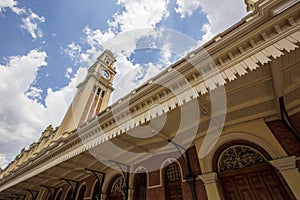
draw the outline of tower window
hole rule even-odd
[[[103,98],[105,94],[105,91],[102,91],[101,96]]]
[[[99,96],[101,92],[101,89],[99,88],[98,87],[96,95],[97,94]]]

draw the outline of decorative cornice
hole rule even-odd
[[[296,157],[294,156],[289,156],[291,157],[287,157],[274,160],[269,161],[270,163],[280,171],[284,171],[294,169],[296,169]]]
[[[199,179],[203,181],[204,184],[207,184],[216,183],[217,179],[217,173],[213,172],[205,174],[203,174],[198,176]]]

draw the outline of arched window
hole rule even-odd
[[[77,196],[77,200],[84,200],[86,191],[86,186],[84,183],[83,187],[82,185],[79,191]]]
[[[165,199],[174,200],[181,200],[183,199],[182,195],[181,180],[180,171],[178,166],[176,163],[172,163],[165,168]]]
[[[224,172],[239,169],[256,166],[267,163],[267,159],[259,152],[255,149],[251,147],[243,145],[233,145],[235,146],[231,146],[223,151],[219,157],[218,162],[218,171],[220,172]]]
[[[62,191],[59,191],[57,195],[56,196],[55,200],[61,200],[62,198]]]
[[[146,200],[147,183],[147,174],[145,173],[137,173],[135,176],[134,186],[135,200]]]
[[[98,180],[95,184],[93,189],[92,200],[100,200],[100,193],[99,182]]]
[[[72,199],[72,188],[70,188],[67,193],[66,200]]]

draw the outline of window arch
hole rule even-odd
[[[57,194],[55,200],[62,200],[62,190],[60,190]]]
[[[80,189],[77,195],[77,200],[84,200],[86,192],[86,184],[83,184],[80,188]]]
[[[267,163],[267,160],[260,152],[253,148],[249,146],[245,145],[234,145],[227,148],[220,154],[217,165],[218,171],[219,172],[223,172],[250,167],[256,166]]]
[[[92,196],[92,200],[100,200],[100,187],[98,179],[94,184]]]

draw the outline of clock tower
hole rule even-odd
[[[116,60],[112,52],[106,49],[97,59],[97,60],[88,70],[87,76],[85,77],[84,81],[80,83],[77,87],[77,92],[58,130],[58,135],[75,130],[79,126],[83,124],[97,115],[104,109],[108,106],[109,101],[111,93],[114,89],[112,86],[115,74],[116,74],[114,64]]]

